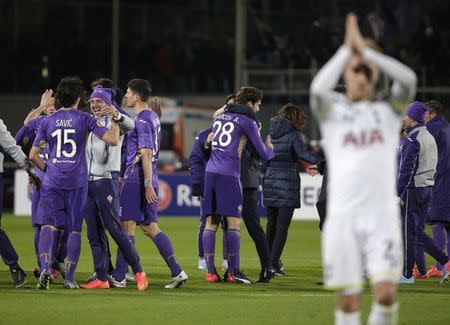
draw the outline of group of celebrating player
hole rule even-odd
[[[322,244],[325,287],[337,290],[336,324],[360,324],[359,306],[365,276],[371,280],[374,297],[368,324],[396,324],[398,316],[397,283],[412,283],[414,264],[418,267],[414,277],[430,277],[438,271],[427,273],[423,250],[439,260],[443,283],[450,274],[449,260],[443,251],[450,224],[438,216],[449,212],[449,196],[442,189],[449,180],[449,126],[441,116],[442,107],[435,102],[409,104],[415,95],[417,78],[411,69],[378,51],[375,45],[360,35],[356,15],[348,14],[344,44],[317,74],[311,85],[311,106],[319,122],[327,164],[328,186],[327,220],[323,229]],[[94,83],[89,103],[91,114],[77,110],[83,91],[82,81],[74,76],[61,79],[53,98],[52,90],[45,92],[39,107],[28,115],[16,139],[23,144],[25,138],[33,142],[29,157],[36,167],[36,175],[27,166],[32,182],[32,216],[35,229],[35,248],[39,270],[38,289],[48,289],[54,271],[65,276],[64,288],[78,289],[74,276],[80,253],[82,221],[86,220],[88,237],[93,254],[95,273],[83,287],[88,289],[126,286],[129,264],[139,290],[147,289],[148,281],[134,244],[136,224],[154,242],[171,271],[172,280],[165,288],[177,288],[189,279],[178,263],[170,240],[159,228],[157,219],[158,183],[157,165],[161,135],[159,102],[155,97],[149,106],[151,88],[147,80],[134,79],[129,82],[126,94],[126,106],[133,109],[136,115],[133,121],[117,104],[112,83],[104,78]],[[224,280],[231,283],[252,283],[240,269],[240,220],[244,210],[253,215],[244,220],[255,242],[262,267],[259,282],[268,282],[277,274],[282,274],[281,250],[274,254],[266,240],[257,216],[256,186],[242,174],[252,169],[251,165],[244,166],[244,154],[249,155],[248,163],[259,159],[270,163],[278,153],[269,136],[265,144],[259,133],[260,127],[255,116],[261,106],[262,92],[252,87],[242,87],[236,94],[227,98],[226,105],[215,113],[211,128],[201,132],[195,141],[190,168],[193,178],[194,194],[202,197],[202,220],[199,233],[199,268],[206,269],[206,282],[222,282],[214,264],[216,232],[221,222],[225,231]],[[388,100],[375,100],[375,90],[381,71],[393,80]],[[425,219],[430,206],[438,246],[424,232]],[[111,265],[106,228],[118,247],[115,269]],[[399,146],[400,115],[407,107],[403,119],[407,133]],[[342,75],[346,86],[345,95],[334,91]],[[19,266],[16,276],[18,285],[26,279]],[[397,145],[399,150],[398,165],[395,160]],[[125,140],[127,152],[120,152]],[[121,168],[121,160],[126,156],[125,166]],[[312,157],[310,162],[314,164],[319,161]]]
[[[64,288],[78,289],[74,276],[80,253],[82,222],[86,220],[88,237],[94,261],[94,274],[82,288],[94,289],[126,286],[128,268],[130,264],[138,290],[146,290],[149,281],[142,267],[135,246],[135,230],[138,223],[146,236],[152,239],[171,271],[172,280],[165,288],[177,288],[187,281],[188,277],[177,262],[170,240],[158,226],[156,209],[158,198],[158,178],[156,166],[158,160],[161,129],[159,120],[160,106],[157,97],[152,100],[153,110],[149,108],[151,89],[149,82],[140,78],[129,81],[126,96],[127,107],[132,108],[136,116],[132,120],[115,102],[115,92],[109,79],[100,79],[94,82],[89,102],[91,114],[77,110],[84,91],[82,81],[76,77],[67,77],[62,79],[57,88],[54,97],[50,89],[42,95],[40,106],[29,114],[17,136],[17,142],[32,141],[33,145],[29,154],[30,160],[35,164],[38,181],[32,174],[32,221],[35,228],[35,250],[39,268],[36,272],[38,289],[48,289],[51,278],[58,272],[64,277]],[[115,269],[111,267],[109,244],[104,230],[109,232],[118,247]],[[122,152],[122,144],[126,135],[126,152]],[[126,158],[122,168],[122,154]],[[55,110],[55,101],[60,108]]]

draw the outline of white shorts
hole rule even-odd
[[[387,209],[391,213],[382,213],[370,210],[366,215],[336,214],[327,216],[322,237],[322,253],[324,269],[324,282],[327,289],[357,292],[362,290],[364,283],[364,275],[368,276],[372,284],[383,282],[398,283],[402,270],[402,256],[403,250],[400,223],[400,217],[398,209]]]

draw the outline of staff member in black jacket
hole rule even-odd
[[[270,135],[272,143],[274,147],[275,157],[267,163],[263,180],[263,188],[264,204],[267,208],[268,221],[266,230],[266,234],[270,250],[272,263],[278,275],[285,275],[280,262],[280,258],[285,244],[290,223],[295,209],[300,207],[300,185],[299,166],[298,161],[303,160],[316,165],[321,159],[308,152],[299,131],[303,129],[306,123],[306,115],[298,106],[291,104],[287,104],[278,112],[278,116],[272,119],[270,127]]]

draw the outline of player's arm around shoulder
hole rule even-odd
[[[90,131],[103,141],[109,145],[114,146],[118,145],[119,141],[120,134],[120,130],[118,122],[113,119],[111,124],[111,128],[109,129],[105,127],[100,125],[96,119],[91,115],[87,113],[83,113],[86,120],[87,120],[87,124]],[[112,112],[116,110],[114,106],[113,105],[105,107],[101,110],[105,115],[112,116]]]
[[[261,160],[266,161],[272,159],[274,156],[273,146],[271,142],[269,137],[265,145],[259,133],[259,127],[257,123],[246,116],[242,116],[241,118],[244,122],[243,129],[245,134],[250,141],[253,145]]]

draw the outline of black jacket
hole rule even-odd
[[[300,208],[300,193],[299,158],[315,165],[322,159],[308,152],[300,134],[291,122],[284,118],[277,117],[271,121],[270,130],[270,136],[274,147],[275,157],[270,161],[266,163],[263,181],[263,189],[264,205],[272,207],[281,207]]]

